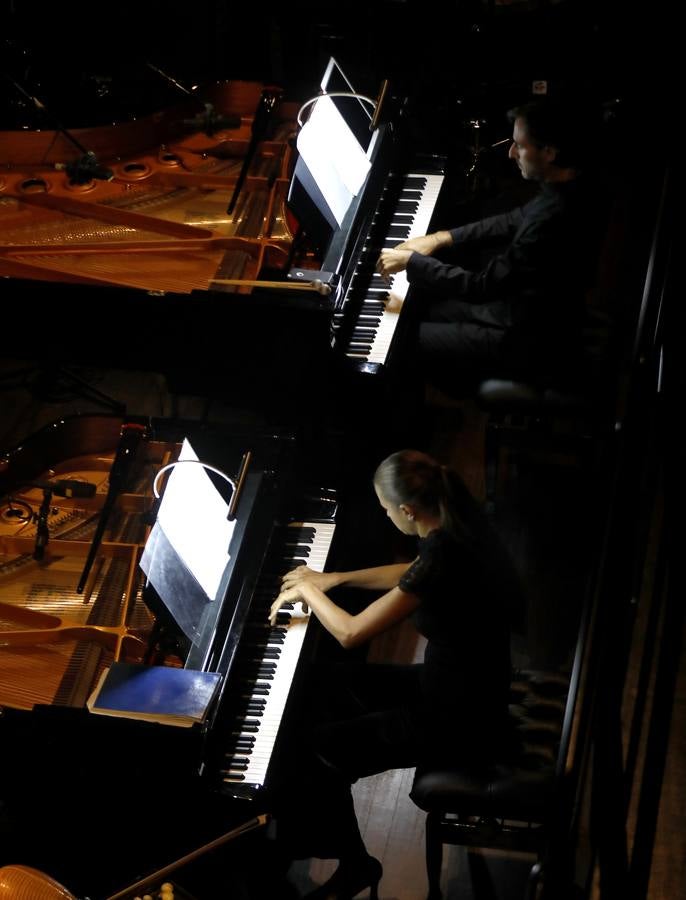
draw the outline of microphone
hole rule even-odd
[[[64,479],[53,482],[45,481],[34,481],[26,484],[27,487],[34,487],[49,491],[58,496],[69,498],[91,498],[95,495],[97,488],[96,484],[77,480]]]
[[[93,179],[108,181],[113,180],[114,174],[112,170],[99,164],[95,155],[92,151],[88,152],[73,162],[67,163],[56,163],[55,168],[59,170],[65,170],[71,181],[77,184],[86,184]]]
[[[216,113],[211,103],[205,103],[205,112],[197,114],[193,119],[183,119],[182,124],[187,127],[201,130],[209,136],[211,136],[217,131],[225,129],[238,129],[241,125],[241,117],[237,115],[226,116]]]

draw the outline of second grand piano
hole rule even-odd
[[[189,108],[128,126],[77,132],[78,140],[98,149],[98,158],[112,169],[113,181],[74,182],[65,168],[43,163],[46,135],[7,134],[14,157],[1,179],[3,238],[0,248],[0,274],[4,274],[18,334],[29,335],[7,348],[8,357],[40,359],[59,365],[105,366],[157,371],[166,374],[172,392],[218,396],[234,405],[256,406],[290,421],[308,407],[320,409],[330,382],[352,375],[379,376],[391,368],[402,344],[409,290],[402,273],[388,286],[372,273],[380,248],[428,231],[443,183],[443,159],[427,157],[420,163],[404,144],[400,126],[391,115],[370,129],[369,115],[355,126],[370,168],[344,217],[323,233],[299,202],[301,156],[294,150],[294,104],[284,104],[277,93],[258,85],[237,83],[211,95],[220,124],[202,134],[202,115],[189,119]],[[321,86],[333,98],[345,84],[331,59]],[[336,288],[330,295],[292,289],[330,275]],[[51,157],[74,149],[63,134],[53,135]],[[226,205],[241,184],[239,200],[231,213]],[[196,132],[184,133],[183,122],[195,122]]]
[[[269,809],[264,795],[297,691],[298,674],[316,639],[306,616],[284,613],[273,630],[266,617],[284,571],[302,562],[323,569],[333,543],[338,502],[330,487],[301,483],[290,434],[247,432],[162,420],[134,422],[108,416],[76,416],[51,424],[6,454],[0,474],[1,521],[0,594],[0,727],[4,752],[0,794],[9,828],[4,860],[24,863],[51,874],[79,895],[98,900]],[[201,604],[190,634],[175,622],[168,596],[143,579],[138,560],[156,516],[151,489],[156,471],[178,457],[181,438],[189,437],[202,462],[237,476],[230,543],[217,596]],[[218,675],[219,689],[205,719],[189,728],[90,713],[86,704],[103,671],[122,661],[181,668]],[[131,428],[139,434],[113,510],[83,593],[75,589],[111,483],[112,464],[123,439],[131,449]],[[48,485],[56,486],[46,522],[48,537],[40,560],[35,560],[38,506]],[[168,575],[185,596],[193,591],[182,563]],[[96,486],[92,496],[60,496],[60,484]],[[201,531],[201,510],[194,502],[184,512],[191,530]]]

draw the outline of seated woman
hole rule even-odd
[[[276,794],[275,813],[277,840],[290,858],[316,857],[339,859],[339,867],[326,884],[307,895],[312,900],[351,898],[368,886],[374,899],[382,872],[381,864],[367,853],[356,819],[350,785],[359,778],[392,769],[448,760],[488,761],[506,727],[510,678],[510,610],[518,598],[519,584],[512,564],[485,517],[458,475],[420,451],[406,450],[392,454],[379,465],[373,478],[377,498],[396,528],[419,539],[415,561],[349,572],[316,573],[303,565],[284,576],[282,591],[270,610],[272,623],[283,606],[300,600],[344,648],[356,647],[410,616],[427,642],[422,665],[340,664],[311,672],[312,699],[288,768],[289,776]],[[357,614],[349,614],[328,596],[330,590],[343,585],[384,592]]]

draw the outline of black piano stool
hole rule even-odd
[[[510,721],[512,738],[495,761],[482,767],[417,768],[410,797],[417,806],[426,812],[426,860],[429,889],[428,900],[442,900],[440,882],[443,844],[515,850],[540,854],[543,849],[556,799],[558,757],[568,689],[568,679],[555,673],[524,670],[515,673],[510,688]]]

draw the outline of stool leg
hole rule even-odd
[[[530,871],[527,882],[525,900],[536,900],[539,895],[539,888],[542,882],[543,870],[542,862],[538,861],[533,866]]]
[[[429,889],[427,900],[442,900],[440,881],[442,865],[441,813],[429,812],[427,816],[425,829],[426,833],[425,840],[426,866]]]

